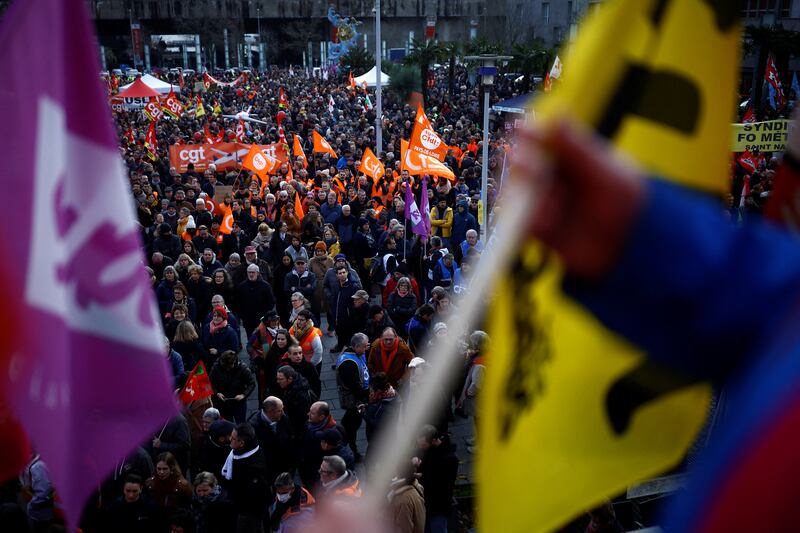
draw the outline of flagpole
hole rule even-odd
[[[375,36],[376,40],[375,47],[376,69],[376,104],[375,108],[376,112],[376,145],[377,153],[376,155],[379,159],[382,149],[382,86],[381,73],[382,57],[381,34],[381,5],[380,0],[375,0]]]

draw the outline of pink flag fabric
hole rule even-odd
[[[0,241],[4,258],[0,280],[7,304],[3,320],[15,325],[0,356],[0,405],[5,404],[47,466],[68,519],[74,526],[87,497],[122,458],[177,413],[154,297],[142,265],[142,248],[104,89],[99,80],[98,50],[85,0],[16,0],[0,22],[0,113],[5,123],[0,140],[8,156],[3,174],[4,206],[0,213]]]

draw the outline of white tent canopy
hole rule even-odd
[[[377,68],[373,67],[370,71],[361,76],[355,78],[354,80],[357,86],[361,86],[365,80],[368,87],[373,87],[377,85],[377,81],[376,76]],[[381,85],[385,87],[390,83],[390,77],[386,74],[381,71],[380,76]]]
[[[145,74],[141,77],[141,81],[156,91],[161,94],[168,94],[171,90],[175,92],[180,92],[179,86],[170,84],[160,80],[157,78],[149,74]],[[120,92],[128,88],[131,84],[120,87]]]

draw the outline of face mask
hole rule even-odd
[[[286,503],[290,498],[291,497],[291,493],[279,494],[281,493],[277,494],[277,501],[282,503]]]

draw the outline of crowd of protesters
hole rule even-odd
[[[400,140],[410,136],[417,108],[389,91],[383,94],[383,151],[375,150],[375,115],[362,88],[351,89],[343,75],[309,79],[304,73],[272,70],[232,87],[217,86],[204,95],[208,115],[158,121],[156,159],[149,157],[144,141],[149,122],[140,111],[114,113],[126,166],[164,333],[165,354],[179,392],[191,371],[202,361],[213,387],[213,396],[192,402],[120,462],[86,508],[81,523],[82,531],[219,532],[301,531],[331,501],[361,497],[376,436],[397,429],[407,399],[423,377],[429,361],[456,311],[460,295],[469,289],[469,276],[484,249],[478,213],[482,159],[479,89],[460,68],[453,77],[439,71],[430,79],[425,107],[432,124],[451,149],[445,160],[457,179],[432,179],[427,182],[432,233],[424,239],[411,232],[404,215],[407,186],[421,205],[422,179],[400,170]],[[473,417],[489,338],[477,330],[463,339],[464,375],[456,388],[443,392],[441,405],[431,407],[430,423],[415,434],[417,449],[387,488],[386,522],[398,532],[448,532],[458,463],[448,425],[457,416]],[[248,123],[245,143],[266,144],[299,138],[309,161],[295,155],[264,183],[255,174],[237,169],[178,172],[169,162],[169,145],[205,142],[206,130],[215,136],[221,129],[229,140],[237,121],[221,117],[252,106],[251,114],[270,124]],[[28,520],[45,532],[58,512],[58,498],[48,480],[46,467],[36,455],[27,469]],[[493,206],[505,152],[504,131],[496,130],[491,137],[489,206]],[[327,366],[336,372],[341,419],[334,418],[335,405],[321,400],[321,372]],[[373,148],[387,171],[377,182],[360,172],[359,162],[366,147]],[[313,153],[312,130],[324,135],[340,158]],[[230,209],[234,218],[229,235],[220,232],[223,215],[207,201],[216,199]],[[197,100],[190,91],[201,78],[187,78],[181,99],[188,109]],[[511,95],[512,87],[501,79],[498,96]],[[284,109],[277,106],[281,86],[289,103]],[[281,109],[286,115],[280,131],[274,115]],[[231,193],[219,199],[218,186],[232,186]],[[366,434],[367,449],[358,446],[362,426]],[[248,398],[257,398],[258,410],[248,409]],[[211,112],[217,102],[222,113]],[[298,202],[305,213],[294,212]]]

